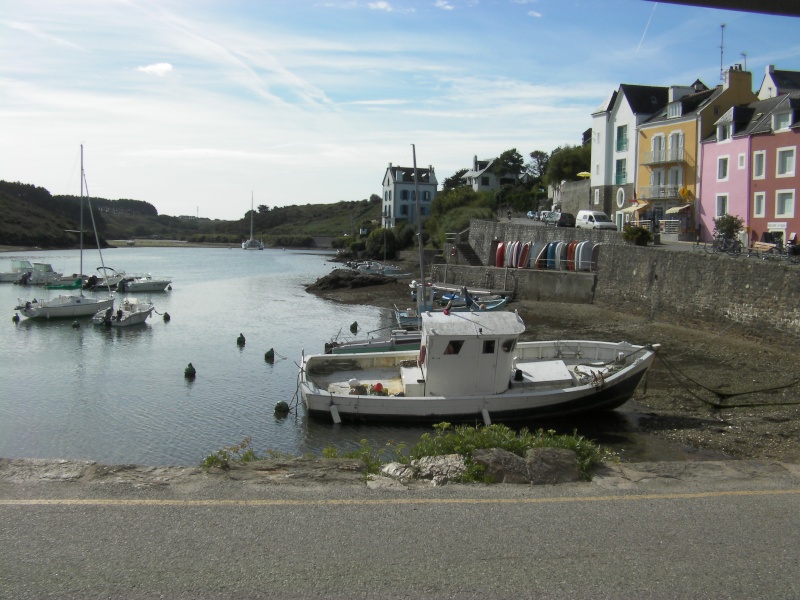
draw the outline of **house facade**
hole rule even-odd
[[[393,166],[390,162],[383,179],[382,227],[387,228],[393,227],[402,222],[417,224],[416,190],[419,189],[420,201],[420,215],[423,220],[430,214],[431,203],[437,194],[438,183],[432,166],[416,169],[417,178],[415,183],[414,167]]]
[[[603,211],[610,215],[627,205],[634,196],[638,146],[637,127],[666,104],[668,87],[622,84],[592,115],[591,148],[590,209]]]
[[[697,199],[701,197],[701,142],[716,131],[716,123],[731,107],[752,102],[757,99],[752,90],[752,75],[737,65],[726,71],[724,83],[709,91],[699,80],[693,85],[694,93],[683,95],[681,88],[673,88],[666,107],[639,127],[639,145],[637,187],[637,204],[629,208],[630,214],[625,218],[648,228],[655,229],[676,239],[695,239],[698,225],[705,222],[699,218]],[[701,231],[701,239],[707,239],[707,231]]]
[[[461,179],[476,192],[487,191],[494,191],[500,187],[500,182],[498,178],[492,171],[492,167],[494,163],[495,159],[483,160],[478,160],[477,156],[473,156],[472,168],[465,173]]]
[[[797,91],[800,91],[800,71],[776,70],[774,65],[768,65],[758,93],[758,98],[762,100]]]

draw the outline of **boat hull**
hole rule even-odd
[[[37,320],[44,320],[68,318],[91,317],[99,311],[103,311],[113,306],[113,298],[103,299],[88,298],[79,296],[59,296],[48,301],[20,304],[17,308],[21,314],[27,318]]]
[[[615,409],[629,400],[654,360],[655,349],[622,344],[574,342],[535,342],[519,344],[517,349],[521,357],[509,374],[508,389],[498,394],[448,396],[416,395],[373,395],[357,388],[351,393],[331,382],[337,377],[326,375],[314,377],[317,368],[345,371],[344,382],[349,376],[368,386],[380,382],[389,394],[408,389],[407,382],[424,394],[424,381],[413,375],[413,367],[405,367],[406,375],[394,380],[390,376],[392,368],[401,363],[416,364],[418,354],[413,352],[384,354],[382,359],[379,353],[351,356],[351,364],[344,362],[349,358],[340,355],[327,364],[312,361],[313,357],[304,357],[300,386],[301,394],[309,416],[329,420],[379,421],[395,423],[480,422],[503,422],[536,418],[554,418]],[[601,362],[605,365],[621,354],[630,354],[630,360],[618,369],[598,377],[589,376],[579,381],[573,376],[579,364],[588,366],[590,374]],[[558,349],[570,349],[584,343],[579,358],[569,362],[570,375]],[[561,362],[561,370],[556,378],[536,380],[537,375]],[[518,372],[528,369],[523,376]],[[356,365],[351,372],[346,369]]]

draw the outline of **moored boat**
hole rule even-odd
[[[300,369],[300,393],[310,416],[339,422],[343,419],[426,422],[473,422],[479,418],[485,423],[535,417],[557,417],[617,408],[628,400],[653,362],[658,345],[648,346],[597,341],[569,340],[518,342],[526,327],[517,313],[502,311],[470,313],[422,313],[422,344],[419,351],[381,352],[335,356],[323,354],[303,356]]]
[[[340,341],[335,340],[325,344],[325,354],[343,354],[376,352],[419,350],[421,341],[421,332],[417,330],[409,330],[401,329],[392,331],[389,335],[369,337],[364,339],[359,339]]]
[[[19,281],[25,274],[29,273],[33,270],[33,266],[29,260],[11,260],[11,271],[0,272],[0,282],[9,283],[13,283]]]
[[[144,323],[154,310],[154,304],[147,302],[142,302],[134,298],[124,298],[115,313],[112,306],[97,312],[92,319],[93,323],[97,325],[104,325],[110,327],[125,327]]]
[[[172,282],[172,278],[168,276],[153,276],[149,274],[127,277],[118,283],[118,291],[123,292],[162,292],[169,288]]]

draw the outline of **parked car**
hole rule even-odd
[[[556,223],[556,227],[576,227],[576,219],[573,214],[569,213],[561,212]]]
[[[547,225],[555,225],[560,217],[560,213],[553,211],[548,211],[541,213],[541,220]]]
[[[602,211],[580,210],[576,218],[576,227],[579,228],[595,229],[616,230],[616,226],[610,218]]]
[[[528,211],[527,214],[527,218],[529,219],[538,220],[538,212],[536,211]]]

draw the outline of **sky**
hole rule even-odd
[[[514,147],[527,161],[531,152],[578,144],[591,123],[591,113],[622,83],[649,85],[688,85],[699,78],[710,87],[720,83],[721,45],[723,66],[745,62],[757,91],[768,63],[785,70],[800,70],[800,19],[629,0],[0,0],[0,179],[44,187],[53,194],[80,194],[80,148],[82,144],[88,193],[97,198],[147,200],[161,213],[231,220],[242,218],[253,203],[271,207],[359,200],[382,194],[382,180],[389,163],[406,166],[433,167],[439,182],[472,164],[473,156],[486,160]]]

